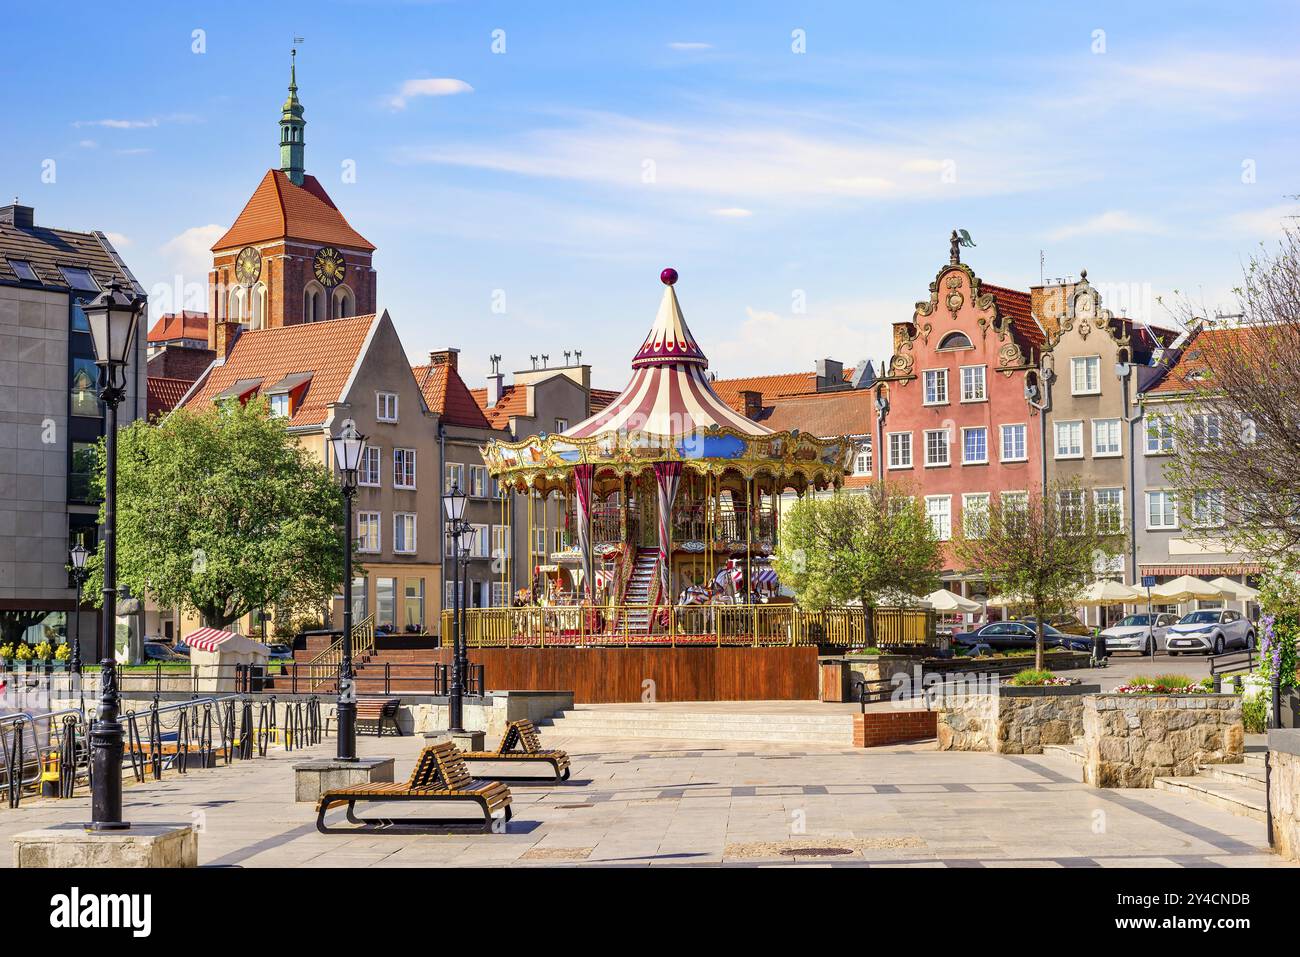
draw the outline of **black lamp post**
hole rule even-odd
[[[451,540],[451,551],[453,566],[453,651],[451,686],[449,690],[449,732],[463,733],[464,662],[462,656],[462,635],[461,557],[461,537],[469,530],[463,516],[467,497],[457,483],[443,497],[446,520],[445,533]]]
[[[71,673],[78,675],[82,673],[79,637],[79,614],[82,601],[83,586],[87,577],[85,565],[88,553],[83,544],[79,543],[70,552],[70,563],[76,590],[76,602],[73,615],[72,645],[69,665]]]
[[[359,465],[366,446],[366,437],[358,433],[353,422],[348,421],[339,436],[330,439],[334,459],[339,469],[344,500],[344,542],[343,629],[336,710],[338,729],[336,757],[341,761],[353,761],[357,760],[355,727],[356,717],[356,698],[352,660],[352,633],[353,623],[352,592],[353,498],[356,492]]]
[[[115,283],[83,308],[87,317],[100,376],[100,397],[105,406],[105,480],[104,495],[102,632],[110,650],[115,648],[117,593],[115,531],[116,518],[117,408],[126,395],[126,369],[145,300]],[[119,704],[115,655],[106,653],[101,661],[99,710],[89,735],[92,752],[92,830],[121,830],[131,826],[122,820],[122,781],[123,731],[118,720]]]

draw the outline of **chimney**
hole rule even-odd
[[[1068,315],[1076,287],[1074,283],[1058,280],[1053,283],[1030,287],[1031,313],[1049,334],[1054,334],[1060,327],[1061,320]]]
[[[429,355],[431,365],[436,366],[445,365],[450,366],[452,370],[456,370],[459,350],[455,348],[449,347],[443,350],[431,351]]]
[[[487,376],[487,392],[486,399],[488,408],[495,408],[501,399],[504,386],[504,376],[501,372],[496,372]]]
[[[745,417],[755,421],[761,413],[763,397],[761,391],[755,390],[741,390],[740,394],[743,404],[743,413]]]
[[[228,357],[238,338],[242,328],[239,322],[224,320],[218,320],[214,322],[213,329],[214,340],[213,345],[219,360],[224,360]]]
[[[23,229],[34,229],[34,208],[29,206],[21,205],[16,198],[13,203],[0,208],[0,223]]]
[[[815,365],[816,371],[816,391],[820,392],[840,388],[844,385],[843,370],[843,363],[827,358],[817,360]]]

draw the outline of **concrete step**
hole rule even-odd
[[[1157,777],[1154,782],[1155,788],[1194,798],[1210,805],[1234,814],[1262,822],[1266,821],[1266,796],[1262,785],[1236,783],[1219,779],[1207,772],[1187,777]]]
[[[1080,742],[1072,744],[1053,744],[1043,745],[1043,753],[1047,755],[1066,758],[1081,766],[1085,763],[1086,757],[1084,747]]]
[[[1258,763],[1216,764],[1203,766],[1201,773],[1209,775],[1217,780],[1249,786],[1257,787],[1262,796],[1265,785],[1265,769],[1262,760]]]
[[[697,740],[743,740],[801,742],[820,745],[851,747],[853,720],[852,714],[816,715],[661,711],[648,710],[570,710],[540,723],[558,734],[605,737],[659,738]]]

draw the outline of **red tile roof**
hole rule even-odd
[[[824,438],[845,435],[870,435],[874,429],[875,411],[873,389],[857,389],[809,394],[765,399],[763,409],[756,421],[776,431],[800,431]]]
[[[1026,343],[1040,350],[1044,347],[1046,338],[1043,328],[1033,316],[1030,293],[999,286],[981,281],[980,291],[994,296],[1000,314],[1011,318],[1015,333]]]
[[[183,379],[149,376],[147,380],[147,414],[149,418],[171,411],[182,399],[193,383]]]
[[[438,413],[446,424],[481,429],[502,428],[488,419],[455,369],[446,362],[436,364],[416,366],[411,368],[431,411]]]
[[[162,315],[148,332],[147,341],[152,344],[183,339],[200,339],[206,341],[208,337],[208,316],[206,312],[184,310],[181,314],[171,313]]]
[[[714,379],[711,383],[716,394],[732,408],[743,411],[742,391],[756,391],[762,393],[765,403],[768,399],[780,396],[813,393],[816,389],[816,372],[794,372],[787,373],[724,379]]]
[[[497,429],[509,429],[509,419],[514,416],[524,416],[527,412],[527,402],[526,387],[511,385],[503,386],[502,393],[496,405],[490,408],[487,405],[487,388],[478,388],[469,390],[475,402],[488,421]],[[593,388],[590,391],[590,413],[593,414],[603,409],[622,393],[618,390],[599,389]]]
[[[267,172],[233,225],[212,247],[213,251],[239,247],[255,243],[287,238],[370,251],[376,248],[352,228],[315,177],[305,175],[303,186],[296,186],[282,170],[271,169]]]
[[[258,390],[273,386],[290,374],[312,373],[288,422],[291,427],[318,425],[325,423],[329,404],[339,401],[352,371],[378,317],[369,315],[253,331],[245,331],[238,338],[224,364],[213,367],[184,406],[188,408],[201,408],[212,402],[213,398],[242,380],[256,381]]]
[[[1159,394],[1173,394],[1193,392],[1206,388],[1208,383],[1205,378],[1210,360],[1215,356],[1246,349],[1250,347],[1251,333],[1250,327],[1218,328],[1208,328],[1202,327],[1191,335],[1188,340],[1178,351],[1164,375],[1145,392]]]
[[[603,409],[622,393],[617,390],[612,390],[591,388],[590,393],[590,401],[591,413],[593,414]]]

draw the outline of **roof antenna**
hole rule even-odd
[[[492,368],[492,374],[494,375],[499,374],[499,365],[502,358],[501,354],[492,354],[490,357],[490,361]]]
[[[565,361],[565,365],[569,366],[571,362],[571,357],[572,353],[571,350],[564,350]]]
[[[534,354],[529,356],[532,364],[532,369],[537,370],[538,356]]]
[[[581,362],[582,353],[579,349],[574,351],[575,360],[575,364],[581,365]]]

